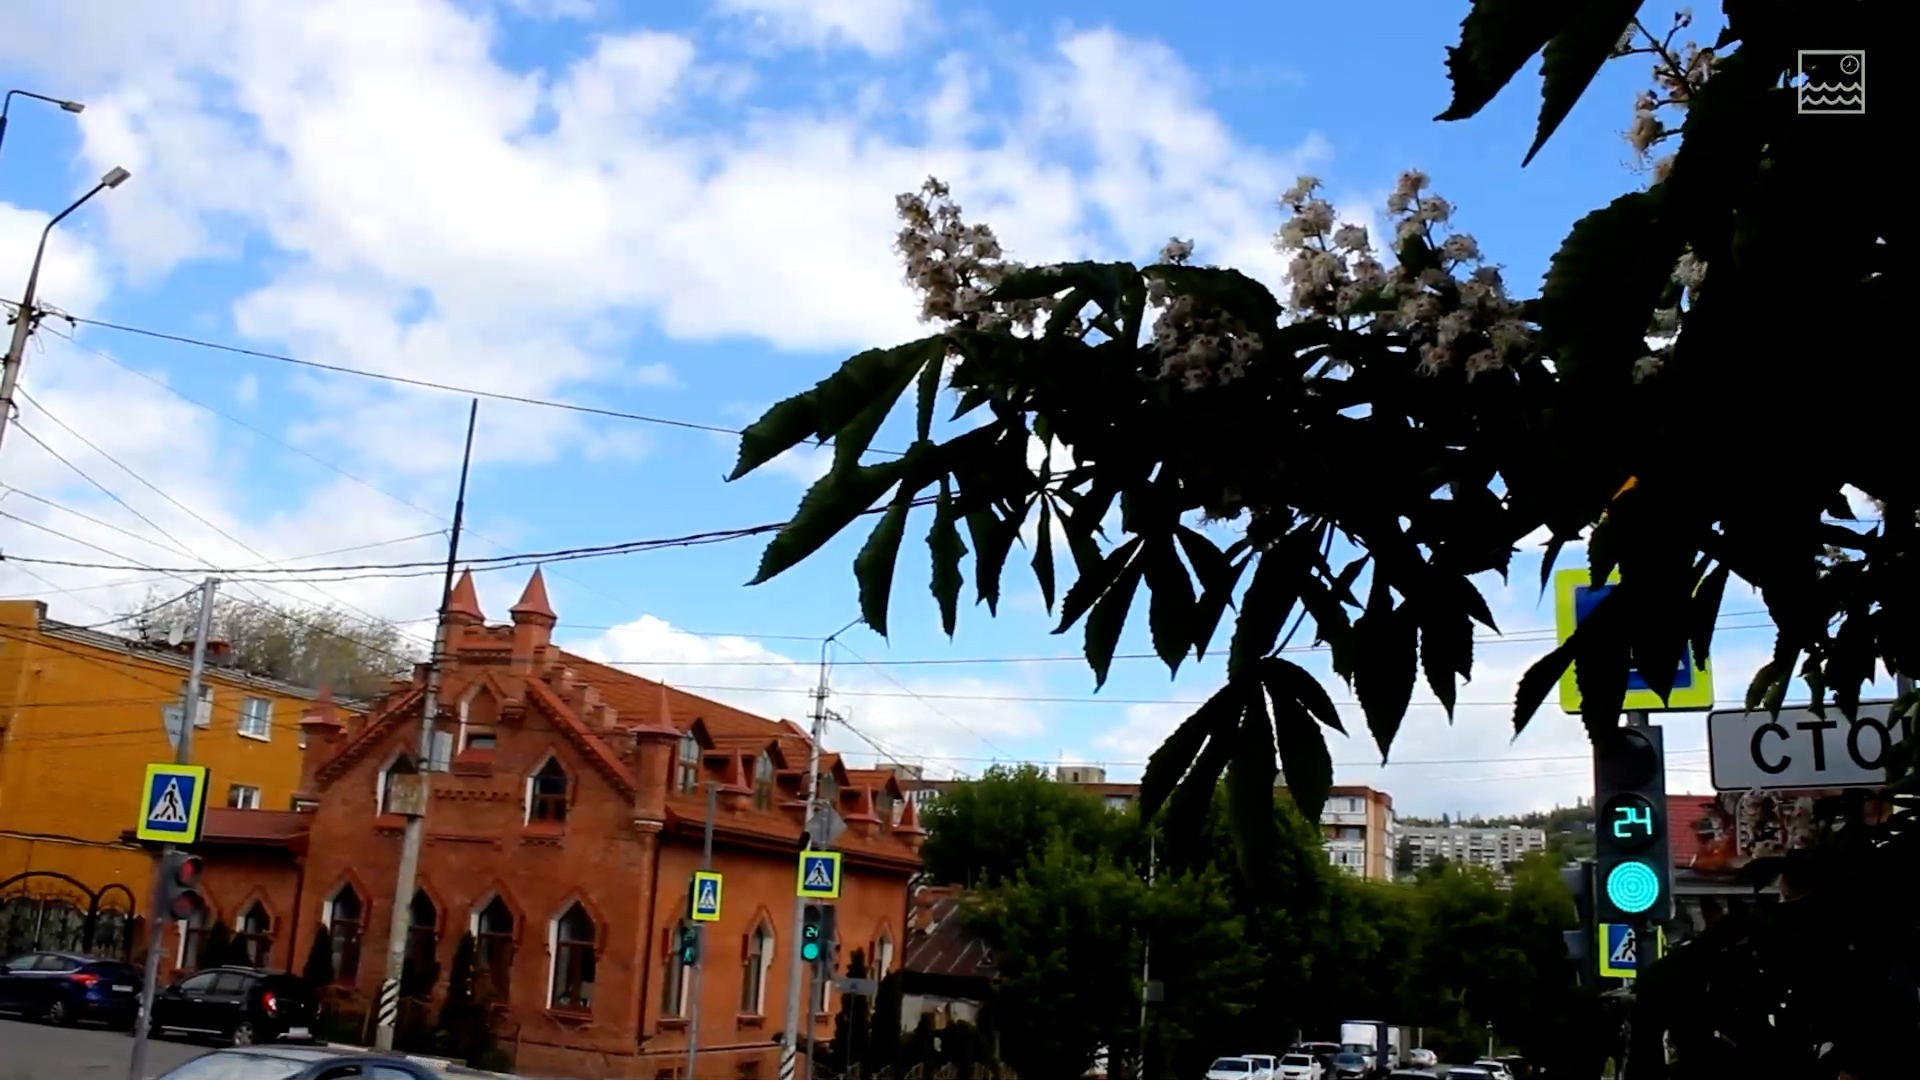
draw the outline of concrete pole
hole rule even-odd
[[[803,963],[800,957],[800,941],[805,929],[805,898],[795,895],[787,951],[787,989],[779,1080],[795,1080],[800,1029]],[[817,804],[820,753],[826,718],[828,654],[832,638],[822,642],[818,685],[814,694],[815,699],[808,759],[807,796],[803,817],[803,830],[810,826]],[[812,1004],[808,1003],[807,1019],[809,1030],[812,1026]],[[809,835],[804,850],[812,850],[813,838]]]
[[[697,921],[692,924],[696,942],[696,957],[691,979],[691,1000],[689,1004],[687,1067],[686,1077],[691,1078],[698,1076],[696,1067],[697,1061],[701,999],[706,952],[705,943],[705,924]],[[710,871],[712,866],[715,821],[717,801],[717,786],[712,780],[705,784],[706,798],[701,871]],[[694,890],[689,888],[689,916],[693,905]]]
[[[150,1021],[157,980],[162,928],[167,922],[161,909],[163,886],[159,873],[174,849],[172,844],[162,845],[155,866],[148,924],[147,945],[139,1007],[135,1019],[128,1080],[147,1080],[146,1069]],[[205,665],[206,647],[209,640],[217,579],[209,577],[201,585],[195,637],[182,709],[180,730],[175,740],[175,764],[190,763],[192,732],[196,721]]]

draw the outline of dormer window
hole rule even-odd
[[[681,794],[693,794],[699,789],[701,750],[697,737],[690,733],[681,738],[678,747],[675,788]]]
[[[833,806],[837,802],[839,791],[836,781],[830,771],[819,774],[817,787],[819,800],[823,805]]]
[[[566,819],[569,787],[569,777],[557,758],[550,757],[529,782],[528,822],[563,823]]]
[[[753,796],[755,809],[763,811],[771,809],[774,798],[776,775],[773,759],[769,752],[763,751],[756,760],[753,782]]]
[[[883,787],[876,792],[874,799],[875,814],[884,826],[890,827],[895,824],[895,801],[887,788]]]

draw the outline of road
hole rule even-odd
[[[94,1027],[58,1028],[0,1018],[0,1080],[125,1080],[133,1042],[128,1034]],[[154,1040],[149,1043],[148,1073],[155,1076],[210,1049],[206,1046],[169,1040]]]

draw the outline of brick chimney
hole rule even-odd
[[[346,726],[340,719],[328,687],[322,686],[318,697],[308,708],[298,723],[304,742],[301,758],[301,777],[296,801],[317,792],[318,786],[316,778],[319,768],[337,752],[347,733]]]
[[[672,721],[666,685],[660,684],[656,715],[631,729],[635,760],[635,791],[633,811],[636,821],[662,823],[666,820],[666,795],[672,778],[671,773],[675,751],[682,734]]]
[[[517,674],[524,674],[532,670],[537,655],[550,644],[551,631],[557,623],[557,617],[548,599],[542,571],[537,566],[519,600],[510,610],[513,626],[513,644],[511,670]]]

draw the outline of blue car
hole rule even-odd
[[[119,1028],[131,1028],[138,1010],[141,973],[130,964],[69,953],[48,951],[24,954],[0,963],[0,1012],[11,1012],[60,1026],[82,1021],[97,1021]]]

